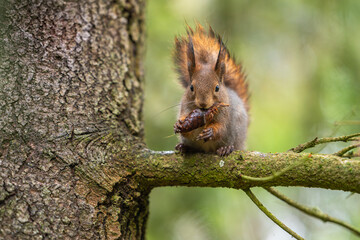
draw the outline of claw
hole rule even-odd
[[[179,120],[174,124],[174,132],[176,133],[180,133],[182,129],[182,122],[183,121]]]
[[[218,114],[221,107],[228,107],[229,105],[230,104],[222,103],[216,103],[206,111],[205,115],[205,119],[206,121],[204,122],[208,123],[212,122],[215,116],[216,115]]]
[[[232,144],[231,146],[227,146],[221,147],[218,149],[217,150],[217,155],[222,156],[226,156],[230,154],[234,151],[234,147]]]
[[[175,150],[179,151],[182,154],[186,153],[190,153],[195,152],[195,149],[191,148],[192,147],[186,146],[186,145],[182,143],[178,143],[175,147]]]
[[[175,146],[175,150],[180,151],[178,152],[182,153],[186,152],[186,147],[183,143],[179,143]]]
[[[214,136],[214,133],[213,128],[207,128],[205,129],[198,135],[196,139],[197,141],[202,140],[206,141],[205,142],[209,140],[213,140]]]

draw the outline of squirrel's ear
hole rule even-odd
[[[195,70],[196,65],[195,60],[195,56],[193,44],[191,35],[189,35],[189,41],[187,49],[187,65],[190,78],[191,80],[191,77],[193,74]]]
[[[217,60],[215,65],[215,69],[214,69],[220,80],[220,82],[222,82],[224,74],[225,74],[225,60],[226,52],[224,47],[223,49],[223,44],[221,40],[219,40],[220,44],[220,47]]]

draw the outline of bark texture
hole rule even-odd
[[[67,238],[88,239],[110,238],[133,239],[142,239],[146,220],[148,191],[138,190],[137,184],[124,175],[123,179],[104,178],[111,175],[113,154],[125,150],[126,146],[141,144],[143,132],[141,115],[143,76],[142,63],[144,36],[144,2],[140,1],[67,1],[15,0],[1,2],[0,41],[0,213],[0,239],[40,239],[44,238],[59,239]],[[115,191],[112,186],[108,181],[118,182]]]

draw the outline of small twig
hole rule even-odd
[[[342,156],[349,151],[355,148],[356,148],[360,147],[360,144],[358,143],[356,144],[354,144],[346,147],[335,153],[333,154],[337,156]]]
[[[349,158],[360,157],[360,151],[359,153],[355,153],[351,151],[352,152],[349,152],[343,155],[342,157],[347,158]]]
[[[289,149],[288,151],[299,153],[309,148],[311,148],[319,144],[327,143],[332,142],[341,142],[339,141],[345,142],[357,140],[354,138],[360,136],[360,133],[356,133],[354,134],[336,137],[320,138],[316,138],[308,142],[301,144],[296,147]]]
[[[282,194],[273,188],[271,187],[266,187],[265,189],[273,195],[291,206],[296,208],[304,213],[314,217],[320,219],[325,222],[332,222],[348,229],[358,236],[360,236],[360,230],[359,230],[352,226],[347,223],[333,217],[332,217],[316,208],[302,205],[295,201]]]
[[[291,151],[294,152],[299,153],[305,150],[306,149],[311,148],[317,145],[318,138],[316,136],[316,138],[308,142],[301,144],[296,147],[290,149],[287,151]]]
[[[267,215],[270,219],[280,227],[291,235],[295,238],[299,240],[303,240],[304,239],[288,227],[273,215],[258,199],[252,192],[250,189],[243,190],[247,195],[261,211]]]
[[[276,172],[269,176],[265,177],[253,177],[241,174],[241,178],[248,181],[263,182],[267,182],[273,180],[278,177],[296,167],[302,164],[307,160],[310,158],[308,157],[306,157],[296,163],[285,168],[277,172]]]

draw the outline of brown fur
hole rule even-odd
[[[210,67],[215,68],[219,54],[220,46],[222,42],[221,37],[213,31],[210,25],[207,33],[201,24],[197,24],[195,30],[188,26],[187,29],[188,36],[183,36],[175,37],[175,48],[173,56],[177,72],[178,72],[181,84],[186,88],[190,86],[191,77],[190,76],[191,72],[195,72],[207,66]],[[234,90],[242,100],[247,111],[249,110],[248,98],[249,100],[248,86],[245,75],[240,64],[237,64],[226,48],[222,43],[224,58],[225,69],[223,77],[223,81],[226,86]],[[191,52],[189,41],[193,42],[192,43],[196,65],[194,66],[191,62],[191,66],[187,65],[192,61],[192,58],[189,59],[189,52]],[[191,68],[195,67],[195,69]]]
[[[191,27],[187,27],[188,36],[175,38],[175,47],[174,56],[175,64],[180,77],[180,81],[185,88],[185,92],[182,98],[178,117],[180,120],[174,124],[174,130],[195,109],[200,109],[203,111],[207,111],[218,104],[225,104],[229,106],[218,109],[217,113],[203,126],[188,132],[181,133],[180,138],[181,143],[176,146],[176,149],[182,152],[191,150],[192,151],[212,152],[222,156],[230,154],[234,150],[240,150],[245,148],[245,143],[248,125],[248,101],[247,84],[241,66],[236,64],[222,42],[220,36],[216,35],[210,26],[207,34],[199,23],[194,31]]]

